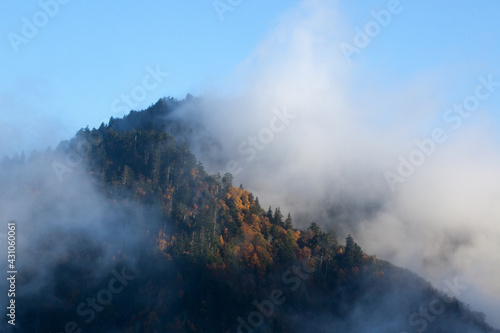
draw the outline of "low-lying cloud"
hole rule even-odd
[[[54,161],[65,160],[64,152],[47,152],[32,155],[24,163],[12,161],[1,166],[0,182],[2,186],[0,193],[0,219],[4,228],[0,233],[7,233],[7,222],[16,220],[16,257],[15,268],[18,272],[15,298],[18,318],[22,318],[22,323],[17,322],[16,328],[26,331],[36,328],[21,327],[26,323],[47,325],[54,313],[71,313],[67,318],[56,318],[60,322],[66,320],[71,327],[73,322],[85,325],[84,319],[92,317],[90,311],[82,307],[80,312],[87,315],[78,317],[77,305],[86,299],[84,292],[100,286],[103,280],[108,281],[114,272],[119,275],[124,267],[129,271],[135,269],[139,256],[145,249],[148,226],[154,227],[161,215],[153,208],[147,208],[133,202],[111,201],[98,186],[98,181],[90,175],[83,164],[73,168],[71,173],[67,173],[61,182],[52,166]],[[1,290],[8,290],[6,279],[0,283]],[[0,304],[6,308],[6,293],[0,300]],[[0,239],[0,245],[7,249],[6,239]],[[104,290],[98,298],[112,295]],[[7,260],[1,266],[7,272]],[[8,325],[5,319],[1,325]],[[118,290],[115,283],[113,290]]]
[[[496,174],[500,168],[500,149],[485,109],[489,100],[483,99],[465,118],[437,92],[445,91],[446,79],[430,71],[400,82],[388,82],[374,76],[374,70],[358,63],[346,63],[338,44],[347,39],[348,26],[342,20],[336,4],[326,1],[305,0],[295,9],[282,17],[278,26],[243,64],[225,86],[214,88],[199,100],[177,112],[175,116],[191,123],[196,130],[191,143],[193,149],[210,170],[226,170],[235,173],[235,182],[240,182],[258,194],[262,202],[281,206],[282,211],[291,211],[298,226],[304,227],[314,220],[326,228],[335,226],[342,237],[351,232],[366,251],[415,271],[437,284],[449,276],[458,276],[472,287],[461,297],[475,309],[485,312],[490,323],[500,326],[493,312],[500,307],[499,259],[500,247],[499,241],[500,232],[498,204],[500,200],[500,181]],[[410,175],[391,187],[385,176],[388,171],[396,174],[401,162],[400,156],[407,159],[419,147],[415,142],[432,138],[435,128],[440,128],[447,139],[436,143],[431,155],[423,152],[424,161],[418,164]],[[470,91],[455,102],[464,104],[483,80],[498,80],[494,73],[476,73],[460,91]],[[287,110],[291,118],[281,131],[272,131],[270,124],[277,110]],[[243,152],[253,146],[254,153]],[[462,117],[457,129],[456,117]]]

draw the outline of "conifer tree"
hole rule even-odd
[[[288,215],[284,222],[284,226],[286,230],[293,229],[293,222],[292,220],[291,215],[289,212]]]
[[[277,207],[275,210],[273,220],[274,224],[278,225],[283,227],[284,226],[283,221],[283,216],[281,212],[280,207]]]

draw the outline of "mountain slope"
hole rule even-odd
[[[189,127],[168,117],[182,102],[163,100],[144,112],[133,112],[123,119],[115,119],[97,129],[83,129],[55,150],[33,155],[27,160],[4,160],[2,167],[2,203],[17,197],[29,203],[26,215],[10,216],[25,226],[24,251],[19,254],[21,260],[18,301],[18,330],[26,332],[238,332],[496,332],[486,324],[482,315],[473,311],[456,299],[443,294],[413,273],[364,253],[349,235],[344,244],[339,244],[334,230],[323,231],[314,221],[307,230],[294,229],[292,217],[278,208],[263,209],[257,197],[243,188],[233,187],[231,174],[209,175],[184,143],[173,136],[191,135]]]

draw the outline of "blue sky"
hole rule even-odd
[[[366,178],[367,198],[374,194],[370,180],[383,180],[381,169],[396,169],[399,153],[408,156],[414,149],[413,140],[428,138],[434,128],[443,125],[443,115],[453,104],[462,102],[474,93],[480,77],[491,77],[500,83],[500,2],[496,0],[376,0],[372,1],[298,0],[216,0],[218,4],[232,9],[219,15],[212,0],[100,1],[55,0],[27,1],[4,0],[0,6],[0,157],[34,149],[42,150],[72,136],[79,128],[97,126],[111,116],[120,117],[126,112],[124,96],[137,94],[133,109],[142,110],[166,95],[182,99],[189,93],[196,95],[233,91],[246,86],[242,79],[251,78],[248,105],[232,105],[210,119],[226,141],[237,145],[246,133],[254,135],[269,121],[267,111],[255,111],[254,106],[284,95],[282,106],[302,108],[302,114],[316,116],[291,126],[304,132],[284,131],[243,174],[258,182],[248,182],[256,189],[261,184],[281,184],[260,198],[273,198],[277,189],[287,189],[294,199],[298,193],[311,194],[311,202],[323,202],[321,188],[326,179],[340,186],[339,193],[355,194],[358,200],[359,186]],[[396,262],[409,267],[407,258],[420,258],[436,245],[433,236],[447,234],[439,227],[445,214],[453,223],[471,215],[470,228],[487,236],[498,235],[498,177],[495,173],[499,164],[500,87],[480,104],[477,115],[463,122],[482,126],[462,126],[459,131],[447,131],[459,139],[447,141],[413,179],[401,187],[407,190],[386,217],[374,222],[386,239],[414,241],[416,230],[423,232],[419,243],[426,248],[396,245]],[[486,273],[469,265],[461,253],[455,265],[471,276],[477,273],[476,285],[498,305],[498,272]],[[469,256],[490,269],[498,269],[488,260],[499,253],[497,237],[487,244],[479,238],[487,246]],[[333,9],[336,22],[326,25],[319,13],[301,18],[296,12],[308,7]],[[415,225],[408,223],[407,237],[387,237],[387,221],[394,221],[396,232],[407,218],[415,218]],[[388,247],[370,232],[366,246],[375,253],[384,253]],[[486,307],[477,295],[466,298],[494,319],[496,306]],[[355,45],[360,33],[375,25],[377,30],[361,48]],[[386,13],[397,7],[387,24],[376,23],[376,13]],[[357,47],[357,53],[345,58],[341,44]],[[310,104],[308,90],[325,100]],[[349,112],[361,108],[368,119],[357,118]],[[310,187],[297,191],[294,185],[298,178]],[[44,14],[45,4],[52,4],[53,15]],[[417,269],[420,274],[439,282],[439,278]],[[261,77],[237,75],[242,69]],[[421,209],[438,202],[440,210]],[[344,173],[344,166],[353,171],[350,180]],[[360,120],[362,127],[341,120]],[[38,31],[29,31],[29,26],[38,22]],[[333,86],[343,91],[322,91]],[[309,21],[310,17],[318,20],[318,26]],[[487,218],[476,219],[487,211]],[[316,41],[302,47],[301,42]],[[458,175],[447,183],[449,175]],[[252,67],[252,61],[263,62]],[[395,141],[394,148],[385,148]],[[267,165],[265,156],[272,157]],[[363,132],[367,127],[373,134]]]
[[[53,137],[52,144],[70,135],[76,130],[87,125],[97,126],[102,119],[115,115],[110,104],[121,95],[130,93],[132,88],[141,83],[149,67],[154,69],[158,65],[163,72],[168,72],[169,76],[140,103],[139,109],[144,108],[164,96],[184,97],[187,93],[198,94],[204,89],[229,74],[247,55],[273,25],[279,13],[294,5],[295,1],[281,1],[276,4],[266,2],[264,11],[261,3],[243,2],[231,12],[226,12],[222,22],[210,1],[154,1],[147,3],[134,1],[106,2],[92,1],[72,1],[59,7],[59,12],[26,44],[20,44],[16,54],[7,34],[13,32],[22,36],[23,16],[30,20],[42,9],[37,1],[4,3],[0,16],[0,41],[1,57],[0,94],[4,96],[0,102],[0,123],[9,124],[15,121],[31,122],[32,117],[39,123],[42,119],[55,125],[48,127],[59,132],[48,134]],[[30,142],[19,142],[19,148],[28,147]]]
[[[87,125],[96,126],[105,118],[122,115],[111,105],[123,94],[128,94],[143,81],[149,69],[159,68],[169,74],[137,104],[136,109],[142,109],[164,96],[184,97],[188,93],[199,94],[224,82],[279,22],[282,15],[299,4],[297,0],[267,1],[242,1],[224,14],[221,21],[212,1],[202,0],[140,2],[136,1],[105,2],[101,1],[58,1],[57,13],[43,22],[42,3],[52,4],[55,0],[4,2],[0,14],[0,57],[2,65],[0,79],[0,126],[16,133],[22,121],[29,134],[19,138],[3,135],[0,139],[11,141],[7,148],[0,149],[0,154],[11,154],[19,150],[42,149],[39,145],[56,144],[59,140],[69,137],[78,129]],[[361,93],[374,85],[390,90],[418,77],[433,73],[446,89],[438,93],[453,101],[473,89],[477,75],[492,73],[500,78],[498,63],[500,52],[500,25],[497,20],[500,4],[493,0],[477,3],[471,0],[433,2],[400,0],[402,12],[392,16],[391,23],[380,32],[361,53],[353,57],[353,76],[366,77],[365,84],[357,87]],[[363,29],[373,18],[370,12],[386,9],[391,1],[374,1],[367,3],[338,1],[337,9],[345,31],[339,31],[346,42],[352,42],[357,28]],[[33,24],[35,19],[42,20],[37,34],[14,47],[11,41],[13,34],[23,36],[24,17]],[[499,97],[493,97],[487,104],[496,106],[500,105]]]

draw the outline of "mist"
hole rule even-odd
[[[56,112],[49,113],[38,106],[32,106],[42,98],[37,94],[32,94],[29,84],[25,83],[23,87],[26,95],[24,100],[19,100],[18,98],[7,93],[0,93],[0,107],[2,111],[2,115],[0,123],[0,159],[6,156],[10,157],[24,153],[27,157],[32,151],[42,151],[50,147],[54,148],[61,140],[66,139],[72,135],[68,125],[62,115]],[[35,102],[28,102],[28,100],[34,100]]]
[[[146,208],[134,202],[110,200],[98,185],[98,180],[90,175],[83,158],[67,167],[68,156],[75,153],[71,150],[60,149],[51,152],[35,153],[22,162],[14,160],[2,165],[0,179],[2,183],[0,194],[0,218],[4,221],[16,221],[16,269],[23,274],[17,277],[16,301],[18,316],[33,327],[16,327],[24,332],[37,330],[41,320],[46,326],[54,314],[61,313],[69,315],[62,322],[74,322],[87,330],[86,316],[78,315],[77,306],[93,295],[82,294],[81,289],[85,292],[106,286],[105,282],[123,269],[137,276],[137,260],[147,247],[148,224],[152,227],[160,220],[160,214],[154,207]],[[62,177],[55,165],[66,165]],[[5,279],[1,284],[5,291],[9,289]],[[1,300],[2,306],[6,306],[6,294]],[[5,237],[0,243],[7,247]],[[7,271],[6,262],[1,266]],[[62,332],[65,327],[57,327]],[[9,325],[4,320],[3,325]]]
[[[193,150],[210,171],[226,170],[235,176],[235,183],[241,183],[259,196],[261,201],[291,212],[297,227],[307,227],[312,220],[327,229],[334,227],[342,238],[350,232],[366,252],[413,270],[437,286],[445,279],[459,278],[468,288],[459,298],[485,314],[490,324],[500,327],[496,311],[500,306],[500,269],[496,263],[500,261],[499,224],[500,178],[496,175],[500,167],[499,141],[485,109],[487,98],[482,99],[467,112],[454,110],[445,92],[453,77],[433,68],[388,86],[366,63],[347,61],[338,46],[341,42],[349,39],[349,25],[341,20],[337,3],[305,0],[299,7],[281,17],[276,27],[225,83],[207,90],[201,98],[176,111],[175,117],[192,125],[195,130],[189,140]],[[487,72],[474,74],[461,90],[465,94],[453,102],[466,104],[480,85],[482,94],[495,95],[496,86],[483,84],[496,78]],[[407,166],[411,157],[416,165]]]
[[[500,141],[488,109],[488,99],[499,93],[495,75],[480,70],[456,79],[455,68],[423,67],[418,77],[399,75],[385,68],[374,68],[368,58],[371,47],[379,47],[384,31],[354,59],[346,59],[339,45],[352,39],[353,25],[345,20],[338,1],[304,0],[298,7],[281,16],[272,31],[225,81],[206,90],[201,97],[185,103],[172,116],[192,126],[193,132],[185,136],[195,154],[210,172],[232,172],[235,186],[241,183],[258,196],[261,203],[280,207],[284,214],[291,212],[295,227],[306,229],[313,220],[327,230],[335,228],[340,240],[350,232],[364,251],[416,272],[439,288],[446,288],[442,281],[458,279],[465,288],[459,298],[487,316],[487,322],[499,328],[500,277],[500,210]],[[138,257],[130,254],[141,252],[148,232],[147,225],[160,218],[154,207],[146,209],[131,202],[110,202],[82,164],[60,179],[52,166],[54,161],[65,161],[67,157],[62,150],[28,158],[27,163],[4,165],[0,176],[3,186],[0,192],[0,218],[4,221],[16,220],[17,226],[19,271],[23,271],[19,299],[27,300],[33,295],[48,295],[43,305],[48,309],[73,309],[86,295],[72,295],[79,287],[75,275],[98,286],[119,265],[136,270]],[[13,113],[0,126],[0,155],[12,155],[27,147],[42,150],[54,145],[65,134],[61,122],[35,117],[24,123]],[[393,323],[379,323],[376,317],[363,321],[371,309],[361,306],[350,319],[362,331],[396,329],[407,322],[407,313]],[[11,108],[32,116],[29,107],[0,95],[0,103],[6,110]],[[311,322],[319,330],[331,325],[331,318],[317,314]],[[385,304],[394,308],[404,296],[396,292]],[[456,86],[464,94],[450,98],[448,86]],[[62,271],[71,272],[63,279],[56,275]],[[59,281],[66,281],[67,285],[57,289]],[[303,316],[294,321],[299,325]],[[395,24],[386,29],[398,29]]]

